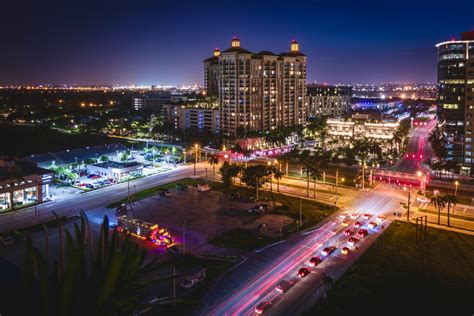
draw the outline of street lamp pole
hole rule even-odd
[[[197,144],[193,147],[195,147],[195,152],[194,167],[194,176],[196,176],[196,170],[197,156],[197,152],[198,146]]]
[[[336,170],[335,186],[335,207],[337,207],[338,197],[338,167]]]
[[[185,253],[186,240],[185,237],[186,239],[185,228],[185,223],[184,219],[182,223],[183,225],[183,256]]]
[[[459,183],[456,179],[455,184],[455,194],[453,195],[457,196],[457,192]]]
[[[409,218],[410,209],[411,199],[411,192],[409,189],[408,193],[408,197],[407,212],[407,219],[408,223],[410,221]]]

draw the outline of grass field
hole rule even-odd
[[[473,315],[474,309],[474,236],[445,231],[432,228],[427,228],[427,241],[417,242],[415,238],[415,225],[408,223],[394,222],[376,242],[334,285],[328,293],[328,298],[314,307],[307,315],[348,315],[360,312],[364,314],[391,315]]]
[[[220,247],[231,248],[235,248],[245,250],[252,250],[257,249],[276,241],[275,239],[266,236],[258,235],[247,230],[239,228],[235,228],[224,233],[210,240],[209,243],[216,246]]]

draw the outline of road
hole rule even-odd
[[[186,178],[193,175],[193,165],[185,165],[162,173],[135,180],[129,183],[123,183],[76,195],[70,197],[41,204],[37,206],[38,217],[40,222],[48,220],[53,218],[53,211],[60,216],[77,214],[81,210],[89,210],[104,207],[109,204],[127,197],[129,189],[131,194],[135,192],[153,187],[162,184]],[[36,224],[35,207],[30,207],[21,210],[0,215],[0,232],[7,232]],[[197,174],[203,177],[205,170],[209,166],[207,163],[202,162],[197,164]]]
[[[350,266],[376,239],[382,229],[380,225],[374,229],[367,228],[369,221],[375,221],[378,215],[383,215],[389,218],[395,213],[401,213],[400,203],[406,201],[407,193],[399,187],[381,183],[374,189],[367,192],[361,192],[350,201],[349,213],[355,212],[372,214],[370,220],[363,220],[363,228],[368,229],[370,233],[368,237],[361,239],[356,248],[352,247],[349,255],[341,255],[341,249],[346,246],[348,237],[343,232],[348,228],[342,225],[343,219],[337,214],[319,225],[315,230],[305,234],[301,234],[282,244],[278,244],[252,256],[243,264],[229,273],[208,295],[200,308],[196,313],[202,315],[255,315],[257,307],[263,307],[263,313],[270,315],[292,315],[299,314],[313,305],[324,293],[323,276],[329,276],[334,279],[339,278]],[[430,120],[427,125],[414,128],[411,132],[407,152],[403,159],[393,167],[396,171],[414,174],[420,169],[421,162],[432,155],[432,150],[427,139],[428,135],[435,126],[435,120]],[[326,258],[315,268],[309,266],[309,258],[316,256],[322,256],[321,250],[328,246],[336,246],[337,250]],[[282,280],[289,281],[292,286],[285,294],[280,294],[274,289]],[[303,279],[297,278],[297,271],[302,267],[311,268],[311,273]],[[355,220],[351,219],[348,224],[351,229],[357,230],[353,225]],[[388,225],[391,221],[387,220],[384,225]]]
[[[420,168],[421,163],[426,159],[432,157],[433,153],[431,146],[428,140],[428,137],[431,131],[435,128],[436,124],[436,120],[432,119],[427,122],[427,125],[416,127],[412,129],[409,135],[409,140],[406,152],[403,159],[398,162],[394,167],[395,170],[399,172],[403,172],[415,174]]]
[[[388,217],[395,212],[400,212],[400,203],[405,197],[404,192],[390,187],[386,187],[381,190],[360,193],[353,201],[353,207],[348,212],[371,213],[371,220],[357,219],[363,222],[362,228],[369,229],[369,236],[360,240],[356,248],[352,248],[351,253],[347,256],[341,254],[342,247],[347,246],[347,237],[343,233],[348,227],[357,231],[352,224],[357,220],[351,219],[348,226],[343,226],[338,213],[312,231],[301,234],[282,244],[267,249],[250,257],[246,262],[228,274],[213,290],[207,297],[197,314],[204,315],[255,315],[255,307],[263,302],[268,302],[269,306],[268,315],[284,315],[297,314],[314,304],[314,300],[308,298],[318,292],[314,290],[321,287],[323,273],[335,279],[339,277],[375,239],[381,232],[380,225],[374,229],[367,228],[369,221],[375,221],[377,216],[383,214]],[[321,254],[322,248],[333,245],[339,248],[315,268],[311,268],[308,264],[310,258]],[[294,283],[291,289],[283,295],[276,293],[275,288],[281,280],[286,280]],[[303,279],[297,279],[296,274],[301,267],[309,267],[313,272]]]

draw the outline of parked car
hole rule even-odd
[[[198,268],[193,271],[188,275],[184,277],[180,284],[181,287],[186,288],[190,288],[199,283],[206,278],[206,272],[207,272],[206,268]]]
[[[300,268],[297,273],[297,276],[301,278],[303,278],[309,274],[310,272],[311,271],[307,268]]]
[[[368,231],[365,229],[360,229],[357,234],[358,237],[363,238],[367,236],[368,235]]]
[[[255,308],[255,313],[260,315],[264,313],[270,309],[272,304],[271,301],[261,301]]]
[[[328,247],[327,247],[322,250],[321,253],[323,256],[327,256],[329,255],[336,250],[336,247],[332,246]]]
[[[293,285],[293,283],[287,280],[283,280],[279,282],[275,288],[276,292],[280,294],[283,294],[287,292]]]
[[[372,216],[373,215],[369,213],[365,213],[363,216],[364,219],[369,220]]]
[[[158,190],[157,190],[160,196],[165,197],[170,197],[171,195],[170,191],[168,189],[162,188],[158,188]]]
[[[349,244],[347,245],[354,246],[359,240],[359,239],[354,237],[350,237],[352,238],[349,238],[347,242]]]
[[[207,184],[198,184],[197,187],[198,192],[203,192],[211,190],[210,186]]]
[[[364,224],[362,222],[358,221],[357,220],[354,224],[354,227],[358,228],[362,226]]]
[[[377,227],[378,226],[376,222],[370,222],[368,225],[369,228],[373,229]]]
[[[14,239],[13,236],[9,235],[5,235],[0,237],[1,244],[5,247],[7,247],[13,244],[14,243]]]
[[[241,196],[240,192],[236,191],[238,192],[233,192],[229,193],[229,198],[232,199],[240,199],[241,197]]]
[[[125,203],[121,204],[118,208],[117,206],[116,213],[117,214],[122,213],[127,211],[127,205]]]
[[[347,247],[343,247],[341,250],[341,254],[346,255],[348,255],[350,251],[351,250]]]
[[[348,229],[344,231],[344,235],[347,236],[351,236],[354,232],[352,229]]]
[[[249,213],[253,213],[264,214],[269,211],[269,206],[265,204],[258,204],[253,207],[249,209]]]
[[[345,219],[341,224],[343,225],[341,226],[349,226],[351,222],[349,219]]]
[[[316,257],[312,257],[309,261],[309,264],[314,267],[315,266],[316,266],[320,263],[321,263],[323,259],[321,257],[317,256]]]

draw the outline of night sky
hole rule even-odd
[[[289,50],[289,44],[292,39],[300,41],[300,48],[308,57],[308,82],[359,83],[396,81],[429,82],[436,81],[436,52],[435,43],[459,36],[461,32],[474,29],[474,0],[443,1],[350,1],[238,1],[172,1],[154,0],[122,1],[83,1],[5,1],[0,11],[1,40],[0,51],[0,84],[181,84],[202,83],[202,60],[211,56],[215,46],[224,49],[230,46],[231,37],[239,36],[243,47],[251,51],[269,50],[278,53]]]

